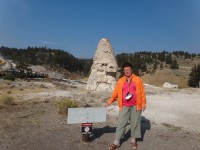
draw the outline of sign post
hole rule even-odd
[[[92,132],[92,123],[82,123],[82,141],[85,142],[89,142],[90,140],[90,135]]]
[[[105,122],[106,120],[106,109],[105,107],[101,108],[93,108],[89,107],[91,108],[69,108],[68,111],[68,116],[67,123],[70,124],[75,124],[80,123],[82,124],[81,129],[82,127],[81,135],[82,133],[82,141],[85,142],[89,142],[90,140],[90,135],[92,132],[92,127],[94,122]]]

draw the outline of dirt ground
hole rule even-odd
[[[117,120],[117,115],[110,110],[116,107],[111,107],[108,113],[106,122],[93,124],[93,132],[88,143],[82,142],[81,129],[81,124],[69,125],[67,123],[67,117],[58,113],[58,109],[55,105],[55,97],[59,97],[63,96],[79,100],[82,106],[87,104],[91,106],[103,107],[110,93],[88,93],[82,89],[86,84],[70,81],[64,83],[56,81],[32,82],[22,81],[6,82],[1,80],[0,89],[0,96],[9,95],[15,97],[15,102],[11,105],[0,108],[0,150],[80,150],[90,150],[95,149],[102,150],[106,150],[113,141],[113,139],[115,132]],[[151,113],[147,111],[147,112],[143,114],[141,119],[142,129],[142,137],[138,143],[138,149],[141,150],[185,150],[200,150],[200,133],[190,130],[181,126],[177,126],[171,122],[160,122],[156,119],[154,119],[155,115],[148,115]],[[121,146],[118,150],[127,150],[131,149],[130,144],[130,136],[129,125],[127,125],[127,130],[121,142]],[[153,92],[147,92],[148,94]],[[98,100],[100,101],[95,101],[94,99]],[[155,103],[151,103],[152,106]],[[156,108],[150,106],[150,108]]]

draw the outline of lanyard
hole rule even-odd
[[[129,83],[127,78],[126,81],[128,84],[128,88],[129,88],[128,92],[130,92],[130,85],[132,81],[132,77],[130,80],[130,81]]]

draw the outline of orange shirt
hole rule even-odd
[[[136,93],[137,101],[136,99],[137,103],[136,106],[137,110],[142,110],[142,108],[146,106],[146,99],[145,92],[142,80],[141,79],[141,78],[133,74],[132,75],[131,77],[136,86]],[[117,98],[118,100],[118,105],[120,110],[122,110],[123,105],[122,104],[122,97],[123,95],[122,90],[124,83],[125,81],[126,83],[126,77],[124,76],[120,78],[117,83],[111,97],[108,101],[108,105],[109,104],[113,103]]]

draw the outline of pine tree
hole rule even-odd
[[[155,59],[153,70],[156,70],[157,69],[157,65],[158,65],[157,61]]]
[[[166,64],[171,64],[172,62],[172,54],[170,52],[170,54],[166,56]]]
[[[171,69],[179,69],[179,66],[176,60],[174,59],[171,64]]]
[[[162,61],[160,62],[165,62],[165,53],[167,52],[164,51],[158,54],[158,60]]]
[[[160,68],[162,71],[163,67],[163,63],[160,63]]]
[[[199,86],[200,82],[200,65],[198,64],[199,65],[194,65],[196,66],[192,67],[191,72],[189,75],[188,85],[192,87],[199,87],[200,85]]]

